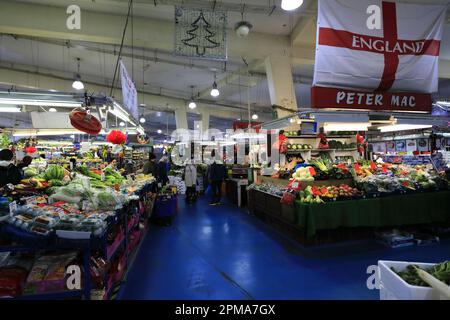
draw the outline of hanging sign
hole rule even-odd
[[[138,104],[138,100],[137,93],[134,83],[132,79],[129,75],[124,64],[121,59],[119,62],[121,81],[122,91],[123,103],[125,107],[134,118],[137,119],[139,118]]]
[[[181,7],[176,5],[175,10],[175,55],[209,59],[220,60],[227,60],[227,13],[224,11]]]
[[[438,88],[438,60],[446,9],[446,5],[434,5],[412,4],[374,0],[319,0],[316,56],[312,95],[312,107],[321,108],[327,107],[357,109],[415,111],[424,111],[431,112],[431,93],[436,92]]]

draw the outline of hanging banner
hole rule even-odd
[[[378,93],[384,96],[386,92],[409,92],[413,94],[428,94],[438,91],[438,59],[446,9],[446,5],[434,5],[412,4],[374,0],[319,0],[316,56],[313,86],[317,87],[312,93],[314,102],[322,106],[321,99],[323,87]],[[402,110],[396,105],[367,106],[371,109]],[[426,107],[426,111],[431,112],[431,96]],[[420,107],[411,105],[411,112]],[[355,108],[350,103],[345,108]]]
[[[125,107],[135,120],[139,118],[138,103],[137,91],[134,84],[132,79],[129,75],[124,64],[121,59],[119,62],[121,81],[122,91],[123,103]]]

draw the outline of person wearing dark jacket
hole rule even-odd
[[[209,180],[212,188],[213,198],[210,205],[219,205],[221,198],[221,191],[223,183],[227,177],[226,167],[222,162],[218,160],[214,160],[209,169]],[[212,152],[212,157],[215,157],[215,152]]]
[[[165,185],[169,182],[168,173],[168,160],[167,156],[163,156],[160,160],[157,167],[157,181],[161,183],[163,184],[161,185]]]
[[[143,170],[143,174],[147,174],[146,175],[150,174],[154,177],[158,176],[157,175],[157,168],[156,157],[154,153],[151,153],[150,152],[148,161],[144,164]]]
[[[10,184],[16,185],[21,181],[23,177],[22,178],[21,170],[12,163],[12,158],[13,160],[14,155],[12,151],[8,149],[0,150],[0,188],[4,187],[5,185]]]

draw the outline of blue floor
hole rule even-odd
[[[432,262],[437,262],[449,259],[450,241],[442,241],[440,245],[424,247],[413,247],[394,249],[387,248],[372,242],[359,242],[306,248],[293,241],[229,203],[224,203],[220,206],[209,206],[207,199],[202,198],[195,204],[187,205],[179,198],[179,213],[171,227],[151,227],[142,245],[119,295],[120,299],[185,299],[189,300],[204,299],[378,299],[379,295],[378,290],[369,290],[365,284],[369,275],[366,272],[368,265],[376,265],[378,260],[394,260]]]

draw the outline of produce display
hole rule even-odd
[[[9,197],[0,198],[0,220],[13,227],[32,234],[47,236],[59,230],[90,233],[95,236],[99,236],[105,231],[108,217],[115,215],[115,211],[121,208],[129,201],[134,199],[134,193],[145,185],[153,181],[153,176],[137,175],[134,180],[127,180],[118,172],[110,168],[100,169],[90,168],[84,164],[75,168],[74,172],[70,172],[61,165],[50,164],[41,174],[35,169],[31,168],[24,172],[30,177],[23,180],[10,191]],[[17,205],[12,209],[8,206],[14,200]]]
[[[271,184],[265,183],[261,184],[252,184],[247,187],[248,190],[257,190],[271,194],[277,196],[283,196],[284,192],[286,192],[287,188],[281,188]]]
[[[329,140],[328,142],[330,150],[331,149],[355,149],[356,147],[356,143],[353,142],[351,143],[342,142],[337,140]]]
[[[296,181],[314,181],[315,169],[309,166],[307,167],[303,167],[297,168],[293,174],[292,175],[292,179]]]
[[[313,149],[313,146],[309,144],[292,144],[288,143],[287,145],[287,149],[290,150],[309,150]]]
[[[421,279],[417,272],[416,268],[421,269],[421,268],[415,265],[408,265],[404,271],[397,271],[392,267],[391,269],[410,285],[428,287],[430,286],[427,283]],[[430,268],[422,269],[433,276],[437,279],[449,285],[450,285],[450,261],[444,261],[444,262],[437,264]]]
[[[309,186],[307,187],[299,193],[300,201],[303,203],[323,203],[327,201],[346,200],[359,198],[363,196],[363,192],[360,191],[345,184],[338,186],[323,186],[325,187]]]

